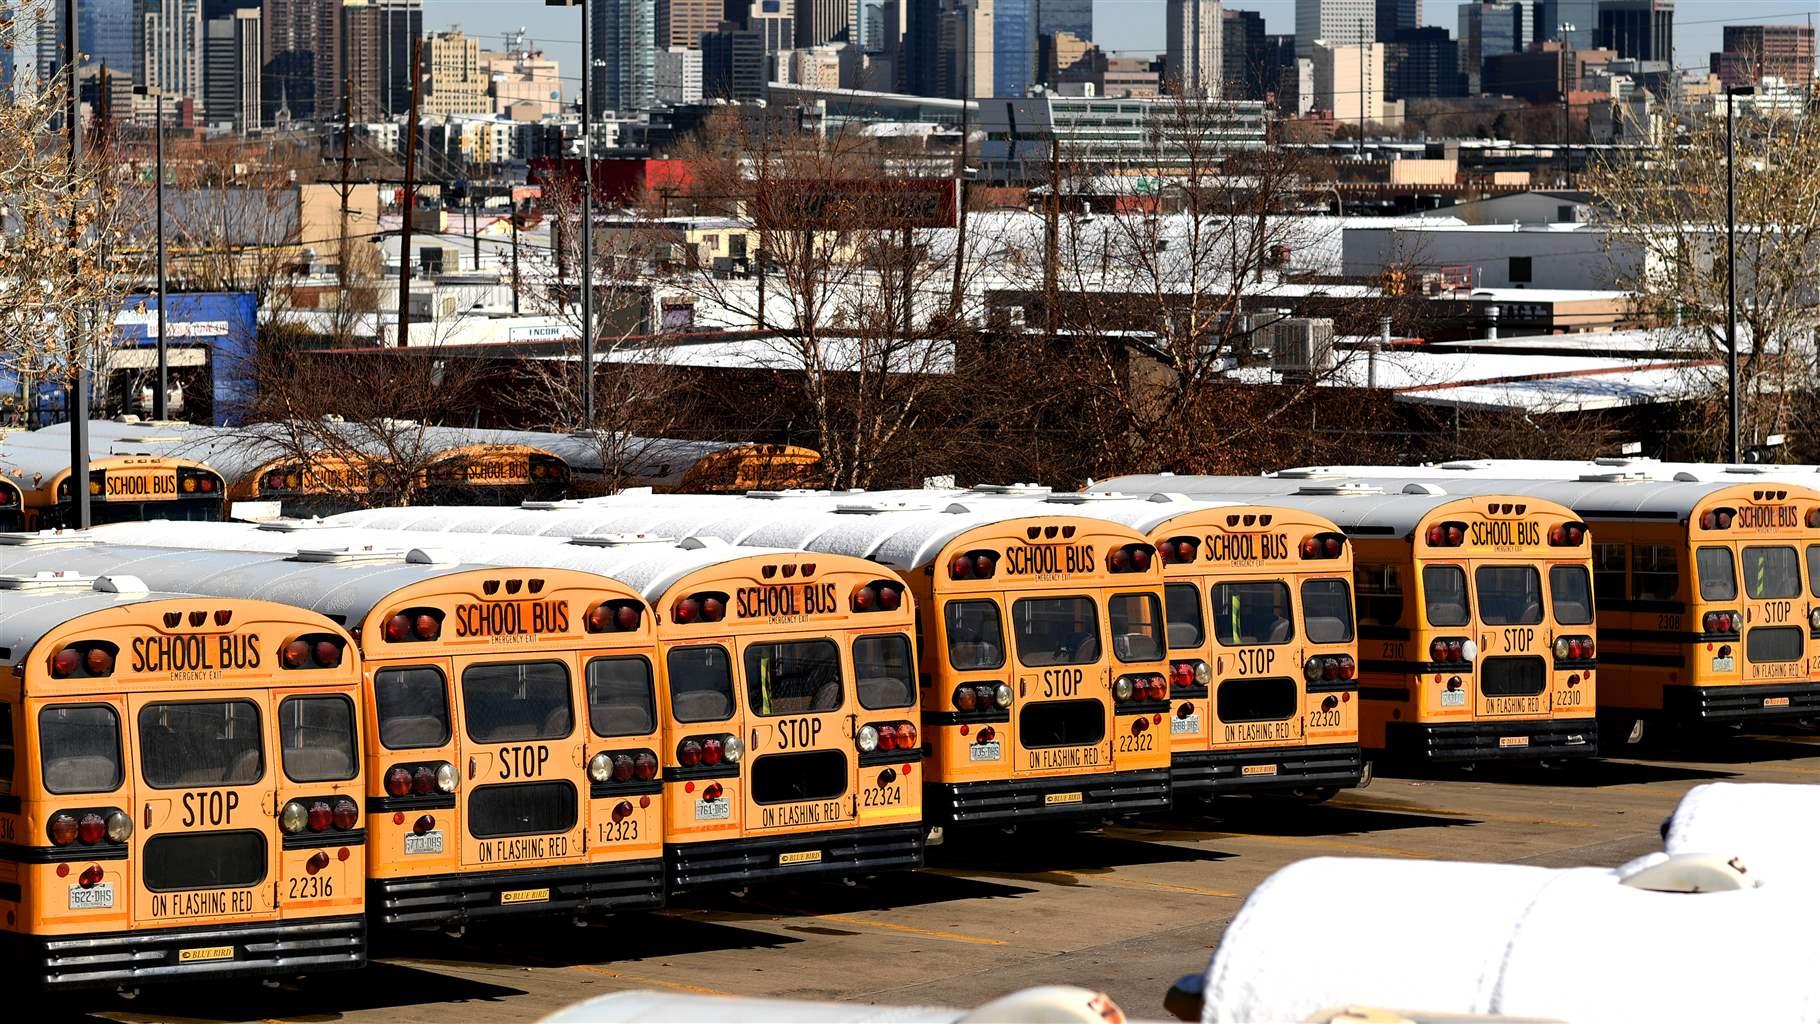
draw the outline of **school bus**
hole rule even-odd
[[[205,463],[163,454],[121,455],[93,453],[90,460],[88,488],[92,523],[156,520],[222,520],[226,488],[221,474]],[[70,464],[67,440],[60,448],[30,434],[8,436],[5,453],[6,472],[20,493],[23,527],[34,530],[64,527],[73,524],[74,502],[70,485]]]
[[[379,924],[459,930],[472,919],[509,915],[581,915],[661,906],[663,899],[661,837],[663,789],[655,769],[660,734],[653,707],[657,651],[651,615],[636,593],[611,579],[560,569],[457,564],[434,552],[299,546],[289,556],[236,551],[135,547],[28,535],[0,545],[0,570],[29,571],[53,564],[120,573],[217,597],[278,599],[346,623],[360,650],[364,682],[371,697],[366,728],[369,910]],[[153,535],[183,524],[160,524],[139,526]]]
[[[347,632],[325,617],[277,603],[156,593],[129,575],[83,575],[65,568],[0,574],[0,722],[0,945],[8,951],[4,973],[25,991],[112,988],[130,992],[146,984],[238,977],[280,978],[362,966],[366,958],[363,886],[366,826],[359,668]]]
[[[1161,727],[1173,713],[1163,632],[1162,573],[1152,545],[1139,533],[1118,523],[1067,515],[1036,515],[1004,503],[877,501],[862,493],[822,495],[772,493],[746,497],[623,495],[539,509],[387,509],[350,513],[333,521],[381,528],[560,536],[645,532],[665,536],[718,538],[736,544],[852,555],[892,568],[904,577],[916,607],[921,649],[922,707],[929,764],[924,780],[925,814],[939,825],[1010,825],[1025,821],[1119,817],[1165,809],[1169,804],[1169,742]]]
[[[656,715],[662,740],[655,754],[666,798],[661,833],[671,890],[742,887],[754,881],[825,874],[864,875],[916,868],[922,861],[922,740],[912,637],[915,612],[898,575],[874,562],[847,556],[735,547],[709,540],[671,542],[636,536],[565,539],[452,532],[433,534],[275,521],[267,524],[123,524],[94,531],[108,541],[155,541],[180,547],[285,552],[311,546],[379,550],[422,542],[445,554],[477,562],[546,566],[606,575],[640,592],[651,608],[663,654],[657,669]],[[413,513],[421,525],[426,517],[495,510],[424,508]],[[639,834],[658,836],[647,821]]]
[[[1359,482],[1311,482],[1294,479],[1157,475],[1108,479],[1094,489],[1145,492],[1172,491],[1213,500],[1236,494],[1271,494],[1270,503],[1304,509],[1335,522],[1352,543],[1359,645],[1361,744],[1432,761],[1547,759],[1597,755],[1597,649],[1591,586],[1590,536],[1586,523],[1564,506],[1532,495],[1493,492],[1469,497],[1446,494],[1437,485],[1416,483],[1401,491]]]
[[[4,455],[0,455],[0,532],[12,532],[24,529],[26,520],[23,491],[12,477],[24,475],[22,471],[17,470],[4,461]]]
[[[1171,785],[1176,795],[1287,793],[1316,801],[1365,783],[1367,775],[1358,732],[1358,652],[1353,613],[1351,544],[1336,524],[1306,510],[1283,506],[1193,500],[1179,494],[1057,493],[1024,485],[980,487],[957,497],[1023,499],[1047,510],[1120,522],[1144,534],[1156,550],[1166,578],[1164,611],[1170,660]]]

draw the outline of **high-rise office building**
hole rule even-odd
[[[745,25],[732,21],[723,22],[715,31],[702,36],[702,92],[704,97],[740,101],[762,99],[765,93],[769,55],[765,45],[766,26],[761,20],[756,24],[749,18]],[[792,14],[774,20],[785,26],[794,20]],[[778,0],[763,0],[774,4]]]
[[[478,40],[456,30],[431,34],[424,47],[425,79],[422,107],[424,114],[437,115],[491,113],[493,100],[486,94],[490,76],[482,63]]]
[[[1673,62],[1673,0],[1599,0],[1596,42],[1599,47],[1616,51],[1621,57],[1643,61]]]
[[[701,34],[714,30],[724,16],[723,0],[656,0],[654,8],[654,33],[656,44],[660,49],[672,47],[699,48]]]
[[[343,89],[342,81],[340,0],[263,0],[261,22],[263,55],[266,63],[261,87],[264,124],[276,124],[281,108],[293,122],[338,116]]]
[[[144,51],[139,41],[143,27],[141,13],[162,13],[162,3],[158,0],[84,0],[78,6],[78,25],[85,64],[106,65],[111,75],[127,76],[138,84],[144,84]],[[59,10],[55,20],[61,21],[61,4],[56,4]]]
[[[224,125],[241,134],[260,128],[262,115],[261,74],[263,65],[261,11],[257,8],[241,8],[207,20],[205,24],[203,86],[203,106],[205,122],[210,125]]]
[[[591,76],[593,113],[597,117],[607,112],[630,113],[647,110],[653,105],[655,97],[654,69],[655,33],[655,0],[588,0],[592,5],[590,9],[590,50],[595,66],[583,70]]]
[[[1166,30],[1165,87],[1175,94],[1205,99],[1219,98],[1224,75],[1224,55],[1221,42],[1222,12],[1219,0],[1167,0],[1165,10]]]
[[[1776,78],[1795,87],[1812,80],[1815,70],[1815,29],[1804,25],[1725,25],[1723,29],[1723,49],[1713,55],[1713,70],[1727,87],[1755,85],[1766,78]]]
[[[1092,0],[1036,0],[1036,31],[1038,35],[1060,32],[1067,32],[1083,40],[1092,41],[1093,17]]]
[[[946,9],[941,23],[941,41],[937,67],[944,89],[943,95],[955,98],[988,98],[994,93],[996,53],[992,42],[997,0],[945,0]]]
[[[796,48],[803,48],[824,45],[832,42],[857,41],[858,0],[795,0]]]
[[[675,105],[699,103],[703,97],[703,51],[699,48],[672,46],[657,51],[654,57],[654,95],[657,103]]]
[[[1295,34],[1297,56],[1312,57],[1314,44],[1318,39],[1335,47],[1375,41],[1377,8],[1376,0],[1296,0]]]
[[[1497,56],[1520,52],[1525,48],[1525,8],[1507,0],[1476,0],[1459,6],[1458,12],[1458,44],[1460,72],[1465,77],[1468,94],[1477,95],[1481,90],[1483,68],[1486,61]]]
[[[414,47],[423,36],[423,0],[341,0],[341,59],[343,74],[352,79],[354,117],[358,120],[383,120],[408,113],[411,105]],[[426,51],[423,72],[428,73],[428,55]]]
[[[1377,121],[1383,118],[1384,67],[1385,45],[1373,42],[1361,44],[1333,45],[1322,41],[1315,46],[1313,58],[1313,109],[1324,112],[1337,122],[1357,125],[1362,120]]]
[[[1038,47],[1036,32],[1036,0],[994,0],[990,39],[993,50],[993,96],[1011,98],[1025,97],[1034,82]]]
[[[1223,79],[1221,95],[1227,99],[1262,100],[1274,84],[1274,69],[1268,69],[1265,25],[1262,15],[1254,10],[1222,10],[1221,46]]]
[[[1459,71],[1459,46],[1447,30],[1436,25],[1402,31],[1386,47],[1385,90],[1387,100],[1451,98],[1465,95],[1465,83]]]
[[[140,41],[143,73],[142,84],[162,92],[170,103],[184,98],[199,102],[203,97],[202,65],[203,27],[201,0],[147,0],[142,10]]]
[[[1536,0],[1532,41],[1557,40],[1576,50],[1592,48],[1597,33],[1599,0]]]
[[[1377,41],[1388,42],[1396,38],[1398,33],[1419,28],[1422,24],[1422,0],[1375,0],[1375,33]]]

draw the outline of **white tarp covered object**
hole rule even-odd
[[[1664,849],[1669,853],[1719,853],[1736,856],[1768,886],[1804,885],[1813,888],[1820,884],[1820,785],[1709,783],[1693,788],[1682,800],[1664,828]]]

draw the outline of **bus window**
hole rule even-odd
[[[1757,600],[1793,598],[1799,596],[1800,588],[1799,558],[1792,547],[1779,546],[1775,547],[1745,547],[1742,553],[1745,587],[1750,598]]]
[[[1668,545],[1639,544],[1633,548],[1632,583],[1635,597],[1640,600],[1673,601],[1679,590],[1678,566],[1674,548]],[[1726,551],[1726,557],[1729,572],[1730,552]]]
[[[1212,589],[1213,620],[1216,639],[1225,646],[1287,643],[1294,638],[1294,625],[1290,609],[1290,597],[1287,585],[1276,581],[1217,583]]]
[[[1108,616],[1114,654],[1121,662],[1154,661],[1164,657],[1161,629],[1162,615],[1160,602],[1155,594],[1117,594],[1108,599]]]
[[[1091,664],[1099,659],[1097,615],[1093,599],[1078,597],[1022,598],[1013,604],[1013,622],[1020,664],[1030,667],[1083,664]]]
[[[161,789],[192,787],[251,785],[264,775],[262,740],[258,707],[248,700],[148,704],[139,711],[137,729],[141,767],[146,784]]]
[[[914,669],[909,639],[901,634],[858,638],[854,641],[853,650],[858,698],[862,707],[871,710],[908,707],[917,700]]]
[[[1487,625],[1538,625],[1543,620],[1540,574],[1534,566],[1510,566],[1487,565],[1475,567],[1474,580],[1481,617]]]
[[[575,730],[568,669],[560,662],[533,662],[529,663],[487,663],[471,665],[462,672],[462,703],[466,733],[475,743],[500,743],[567,738]]]
[[[44,789],[54,795],[113,792],[123,780],[118,715],[110,705],[49,705],[39,712],[38,727]]]
[[[1301,591],[1305,629],[1309,642],[1323,644],[1351,642],[1353,638],[1352,600],[1347,583],[1339,579],[1303,580]]]
[[[1386,564],[1359,564],[1355,570],[1361,618],[1374,625],[1393,626],[1400,622],[1403,612],[1403,597],[1400,567]]]
[[[650,663],[642,656],[596,658],[587,663],[586,674],[590,729],[598,737],[637,736],[648,735],[656,730],[654,690]]]
[[[0,792],[9,793],[14,789],[13,782],[16,765],[14,730],[12,718],[12,705],[0,701]]]
[[[1586,567],[1579,565],[1554,565],[1549,568],[1549,585],[1552,612],[1556,622],[1562,625],[1586,625],[1594,622],[1593,597]]]
[[[1820,545],[1809,545],[1806,549],[1806,557],[1810,591],[1811,596],[1820,597]]]
[[[281,702],[279,712],[281,767],[288,779],[301,783],[340,781],[354,778],[358,771],[358,756],[356,751],[353,702],[344,695],[291,696]]]
[[[1168,645],[1171,650],[1198,648],[1204,641],[1204,622],[1201,610],[1198,587],[1192,583],[1170,583],[1165,588],[1165,615]]]
[[[1701,600],[1706,601],[1727,601],[1736,599],[1737,587],[1733,550],[1723,547],[1701,547],[1696,554],[1696,565]]]
[[[672,712],[677,721],[684,723],[722,721],[734,715],[734,701],[730,659],[726,650],[718,645],[674,649],[669,652],[667,661]]]
[[[1004,643],[999,610],[996,602],[988,600],[957,601],[948,601],[944,608],[951,666],[957,671],[988,670],[1004,666]]]
[[[451,736],[445,679],[441,671],[432,667],[385,668],[375,674],[374,691],[382,746],[395,750],[440,747],[448,742]]]
[[[1592,550],[1594,598],[1596,602],[1616,602],[1624,600],[1626,576],[1626,545],[1613,543],[1595,543]]]
[[[843,703],[838,649],[831,640],[812,640],[751,645],[745,652],[745,667],[749,706],[755,713],[766,716],[839,710]]]
[[[1430,626],[1454,627],[1467,625],[1471,617],[1464,572],[1461,567],[1450,565],[1430,565],[1423,568],[1423,585],[1425,593],[1425,613]]]

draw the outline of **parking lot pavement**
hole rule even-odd
[[[1103,989],[1133,1016],[1162,1017],[1162,993],[1175,977],[1200,970],[1247,892],[1280,866],[1316,855],[1515,862],[1549,866],[1614,865],[1660,847],[1659,827],[1685,791],[1704,781],[1820,782],[1820,739],[1783,736],[1740,738],[1671,759],[1606,761],[1555,769],[1532,767],[1380,777],[1371,786],[1318,807],[1237,799],[1087,833],[995,833],[958,839],[931,851],[929,868],[913,875],[693,897],[656,914],[621,917],[587,928],[549,922],[470,929],[462,938],[407,933],[378,939],[375,963],[364,972],[309,978],[275,990],[255,985],[186,986],[96,1008],[91,1021],[291,1021],[396,1022],[529,1021],[576,1000],[623,989],[971,1006],[1024,986],[1061,982]],[[1368,941],[1368,922],[1310,921],[1311,954],[1343,953],[1348,943]]]

